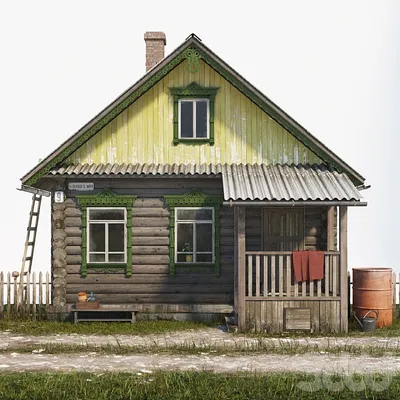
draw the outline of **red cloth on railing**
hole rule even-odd
[[[316,280],[323,279],[324,275],[324,251],[308,251],[293,251],[292,255],[294,276],[297,282],[312,280]]]
[[[318,280],[323,279],[324,275],[324,252],[322,251],[309,251],[308,260],[308,265],[309,279],[312,280]]]
[[[302,282],[300,281],[308,280],[308,251],[293,251],[292,255],[293,263],[294,275],[297,282]]]

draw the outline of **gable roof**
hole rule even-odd
[[[21,179],[23,185],[35,186],[40,178],[44,177],[55,167],[60,164],[70,155],[92,137],[106,125],[158,82],[162,79],[179,64],[186,59],[193,62],[200,58],[265,112],[272,118],[317,155],[329,166],[334,168],[339,172],[345,172],[355,185],[362,185],[366,179],[352,168],[262,93],[221,59],[199,40],[193,33],[176,49],[150,70],[139,80],[55,150],[25,175]]]

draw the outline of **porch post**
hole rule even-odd
[[[348,242],[348,232],[347,228],[348,224],[347,211],[347,206],[340,206],[339,209],[340,235],[340,248],[339,246],[340,254],[340,291],[341,295],[340,306],[341,330],[343,332],[348,332],[348,300],[349,296],[348,289],[348,267],[347,263],[348,259],[348,254],[347,250]]]
[[[334,238],[335,228],[335,217],[334,219],[335,211],[335,206],[330,206],[332,207],[328,207],[327,216],[327,250],[330,251],[334,251],[336,250]]]
[[[234,262],[235,268],[234,274],[235,282],[235,309],[237,313],[239,331],[245,329],[245,264],[246,260],[245,253],[245,207],[241,206],[236,206],[234,209],[234,226],[235,248],[235,258]]]

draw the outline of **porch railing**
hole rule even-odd
[[[245,297],[248,299],[264,299],[270,297],[336,297],[340,296],[340,252],[334,251],[328,251],[324,253],[324,278],[319,280],[296,282],[292,268],[292,252],[252,251],[246,251],[246,290]]]

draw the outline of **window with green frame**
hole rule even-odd
[[[207,143],[214,145],[214,107],[216,94],[219,88],[215,87],[203,87],[194,82],[185,87],[181,87],[169,88],[174,101],[173,112],[173,129],[174,134],[173,143],[176,145],[180,143],[201,144]]]
[[[170,210],[170,274],[174,275],[177,267],[192,270],[203,269],[209,267],[214,268],[216,275],[220,275],[220,248],[219,244],[220,234],[220,229],[219,216],[222,199],[220,196],[210,196],[196,190],[184,195],[168,195],[164,196],[166,202]]]
[[[132,272],[132,208],[137,196],[123,195],[118,195],[107,189],[97,194],[91,195],[77,195],[76,198],[82,210],[82,258],[81,275],[85,278],[88,269],[93,269],[105,272],[112,271],[124,270],[127,276],[130,276]]]

